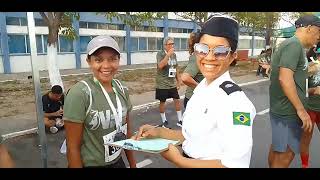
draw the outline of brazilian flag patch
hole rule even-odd
[[[240,112],[233,112],[233,124],[236,125],[243,125],[250,126],[251,124],[250,113]]]

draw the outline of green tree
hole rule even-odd
[[[175,15],[182,18],[190,20],[197,24],[198,26],[202,27],[204,23],[205,22],[207,21],[209,12],[174,12]]]

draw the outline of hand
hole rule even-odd
[[[156,128],[153,126],[147,124],[142,126],[139,129],[139,130],[137,134],[131,137],[131,139],[138,140],[140,140],[142,138],[152,138],[159,137],[160,133],[160,129],[162,128]]]
[[[48,126],[51,127],[56,125],[56,121],[54,120],[48,120]]]
[[[63,109],[61,109],[57,111],[56,112],[55,116],[62,116],[63,114]]]
[[[180,158],[183,157],[178,149],[174,145],[170,144],[169,145],[168,150],[161,153],[160,153],[162,157],[163,157],[167,160],[171,162],[175,162],[176,161]]]
[[[174,48],[172,48],[166,53],[170,56],[174,54]]]
[[[304,131],[311,132],[313,124],[311,119],[309,115],[306,111],[305,109],[301,110],[298,110],[297,113],[303,124],[302,129],[303,127]]]
[[[181,85],[181,83],[179,82],[177,82],[177,87],[176,87],[178,91],[180,89]]]
[[[320,86],[317,86],[314,93],[316,95],[320,95]]]

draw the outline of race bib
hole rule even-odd
[[[169,77],[175,77],[176,75],[176,69],[174,67],[170,67],[169,70],[168,78]]]
[[[117,133],[115,129],[114,131],[104,136],[103,135],[103,139],[105,150],[105,162],[109,162],[115,160],[121,153],[121,148],[112,146],[105,145],[108,143],[114,142],[114,138]],[[124,132],[122,133],[127,134],[127,124],[126,124],[121,127],[121,132]]]

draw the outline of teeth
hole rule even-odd
[[[108,75],[112,73],[109,71],[105,72],[101,72],[103,73],[101,74]]]
[[[216,65],[210,64],[204,64],[204,67],[207,68],[212,68],[216,67]]]

